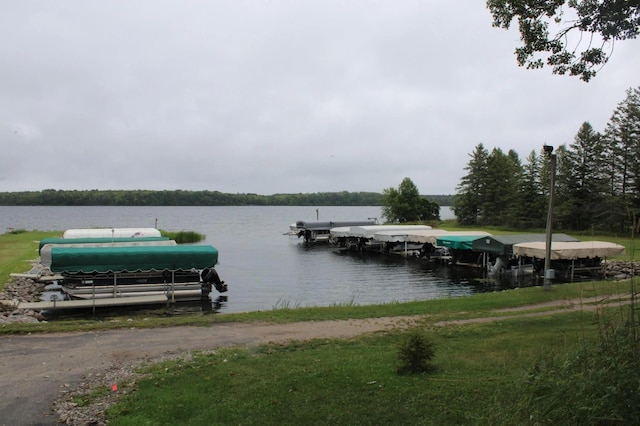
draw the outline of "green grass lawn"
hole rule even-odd
[[[50,237],[59,236],[60,232],[40,232],[38,231],[24,232],[19,232],[0,234],[0,290],[3,288],[11,273],[21,273],[28,272],[31,268],[31,264],[34,260],[39,259],[38,248],[38,244],[41,239]]]
[[[397,347],[407,332],[386,333],[345,340],[317,340],[287,344],[221,350],[213,354],[198,354],[192,362],[175,361],[156,364],[146,368],[147,377],[126,388],[127,392],[108,412],[109,425],[171,425],[178,424],[201,425],[221,424],[264,425],[376,425],[523,424],[522,413],[517,409],[529,371],[540,357],[553,353],[564,353],[575,349],[583,337],[592,338],[597,335],[597,325],[592,314],[574,313],[531,319],[517,319],[498,323],[444,327],[421,326],[436,346],[435,372],[428,374],[397,374]]]

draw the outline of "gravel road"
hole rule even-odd
[[[0,426],[59,425],[59,418],[51,409],[53,403],[67,392],[81,385],[89,375],[102,375],[106,371],[132,363],[188,353],[195,350],[211,350],[222,347],[254,345],[262,343],[334,337],[345,338],[372,332],[386,330],[405,325],[413,318],[396,317],[382,319],[310,322],[277,325],[236,323],[215,325],[208,327],[178,327],[154,329],[128,329],[99,332],[40,334],[0,337]]]

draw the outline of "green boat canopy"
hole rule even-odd
[[[491,253],[499,256],[502,255],[511,256],[514,252],[513,248],[514,244],[537,242],[546,242],[546,234],[516,234],[514,235],[497,235],[484,237],[473,242],[472,247],[472,251]],[[552,242],[577,242],[578,240],[568,235],[561,233],[552,234]]]
[[[137,241],[156,241],[169,240],[169,237],[133,237],[111,238],[74,238],[72,239],[58,238],[52,237],[54,238],[48,238],[42,239],[39,243],[39,254],[41,251],[43,246],[49,244],[54,244],[58,245],[67,244],[96,243],[128,242]]]
[[[480,235],[451,235],[449,236],[445,235],[441,236],[436,239],[436,246],[446,247],[451,249],[464,250],[471,250],[473,241],[479,238],[483,238],[483,235],[479,234]]]
[[[53,247],[51,253],[51,271],[61,273],[101,273],[114,272],[161,271],[168,270],[172,271],[211,268],[217,264],[218,258],[218,250],[212,246],[204,245],[178,245],[176,246],[142,246],[74,248],[70,247]]]

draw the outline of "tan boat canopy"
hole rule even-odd
[[[595,241],[563,242],[555,241],[551,243],[551,260],[565,260],[591,258],[602,258],[611,256],[622,255],[625,253],[625,247],[611,242]],[[537,258],[545,258],[546,254],[546,242],[526,242],[513,244],[513,255]]]

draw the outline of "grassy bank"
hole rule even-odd
[[[351,305],[328,307],[315,307],[291,309],[287,308],[243,313],[219,314],[204,315],[200,314],[186,315],[174,315],[172,307],[150,311],[144,310],[138,313],[129,311],[126,315],[93,313],[87,310],[80,316],[55,318],[51,321],[32,324],[4,324],[0,329],[0,334],[18,334],[44,332],[96,331],[135,327],[140,328],[152,328],[176,326],[210,326],[216,324],[239,322],[259,322],[282,323],[306,321],[340,320],[403,316],[428,316],[431,322],[444,321],[452,318],[459,319],[505,316],[513,314],[503,310],[535,304],[542,304],[555,301],[566,301],[570,304],[577,299],[612,299],[629,292],[629,283],[608,281],[604,282],[572,283],[553,286],[551,291],[545,291],[538,287],[525,288],[446,299],[375,305]],[[555,309],[549,306],[540,305],[537,312]]]
[[[35,260],[39,258],[38,251],[38,244],[41,239],[52,237],[59,236],[61,232],[43,232],[35,231],[25,232],[15,231],[11,233],[0,234],[0,290],[3,288],[11,273],[23,273],[31,270],[31,263]]]
[[[519,318],[488,324],[436,327],[430,317],[418,326],[436,347],[435,372],[428,374],[397,374],[398,346],[408,335],[408,331],[372,335],[346,340],[325,339],[255,347],[223,349],[211,354],[197,354],[193,360],[164,362],[144,368],[145,377],[134,384],[125,384],[120,389],[126,393],[108,412],[109,424],[118,425],[156,424],[160,425],[181,424],[199,425],[226,424],[295,425],[299,424],[342,425],[406,424],[416,425],[480,424],[503,425],[548,423],[544,409],[528,403],[531,375],[540,360],[569,357],[588,342],[596,342],[604,326],[599,317],[622,318],[619,308],[596,314],[584,312],[555,314],[536,318]],[[551,424],[576,424],[565,414],[564,422]],[[563,398],[571,401],[572,395],[559,395],[561,405]],[[423,305],[428,312],[433,304],[428,302]],[[454,313],[448,319],[458,318]]]

